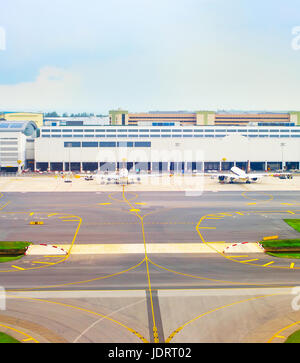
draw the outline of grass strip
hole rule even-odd
[[[300,343],[300,330],[293,332],[286,340],[285,343]]]
[[[298,232],[300,232],[300,219],[284,219],[284,223],[285,222],[290,226],[296,230]]]
[[[28,246],[32,243],[29,242],[21,241],[0,241],[0,263],[8,262],[22,258],[24,255]]]
[[[3,255],[7,256],[20,255],[24,255],[28,246],[32,243],[29,242],[19,241],[0,241],[0,255],[3,256]]]
[[[19,343],[21,342],[16,339],[4,333],[0,332],[0,343]]]
[[[20,241],[0,241],[0,250],[15,249],[22,249],[26,248],[31,244],[30,242]]]
[[[262,241],[260,242],[266,251],[267,252],[299,252],[300,254],[300,239],[289,239],[279,240],[275,239],[277,240],[272,240]]]
[[[299,259],[300,257],[300,239],[293,239],[279,240],[274,240],[260,241],[261,244],[264,248],[266,253],[271,256],[276,257],[282,258]]]
[[[272,252],[267,252],[268,255],[275,257],[282,258],[299,259],[300,259],[300,253],[294,252],[296,253],[290,252],[292,253],[280,252],[276,253]]]

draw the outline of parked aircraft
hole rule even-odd
[[[99,173],[95,175],[95,178],[98,184],[107,184],[111,183],[120,184],[128,184],[141,181],[139,174],[129,174],[129,172],[126,168],[122,168],[118,171],[114,172],[105,172],[102,174]]]
[[[259,180],[263,177],[267,175],[267,174],[247,173],[243,170],[235,166],[231,168],[229,173],[225,174],[225,173],[216,175],[218,178],[219,182],[225,182],[223,183],[229,182],[227,183],[242,182],[249,183],[258,181]]]

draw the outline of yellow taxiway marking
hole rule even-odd
[[[187,326],[201,318],[210,314],[218,311],[223,309],[231,307],[235,305],[263,298],[277,295],[275,294],[271,294],[269,295],[264,295],[250,298],[238,301],[212,309],[212,310],[205,312],[198,316],[188,321],[184,324],[172,332],[166,340],[165,343],[170,343],[170,342],[174,337],[174,336],[180,332]]]
[[[30,216],[34,215],[34,212],[32,212],[29,214]]]
[[[280,334],[286,330],[297,325],[299,325],[300,321],[297,321],[285,327],[278,331],[269,339],[267,343],[271,343],[275,338],[284,338],[284,339],[286,338],[281,335],[278,334]]]
[[[34,338],[26,333],[17,329],[11,327],[3,324],[0,324],[0,326],[5,327],[5,328],[13,331],[23,335],[24,336],[28,337],[22,340],[23,341],[32,340],[37,343],[39,343],[39,341]]]
[[[109,202],[105,203],[98,203],[98,205],[111,205],[111,203]]]
[[[24,342],[25,342],[33,340],[33,338],[31,337],[27,338],[21,340]]]
[[[54,263],[39,261],[34,261],[31,263],[36,264],[34,263],[40,264],[44,264],[51,265]]]
[[[78,222],[81,220],[75,219],[71,220],[61,220],[64,222]]]
[[[144,343],[149,343],[142,335],[133,329],[122,323],[114,319],[108,315],[104,315],[85,308],[54,301],[49,301],[44,299],[34,298],[20,297],[12,295],[10,296],[17,299],[23,299],[40,302],[45,303],[53,304],[64,307],[77,310],[89,314],[100,317],[109,321],[116,324],[121,327],[128,330],[128,331],[136,336]],[[28,337],[30,337],[28,334],[22,333]],[[34,338],[31,338],[37,342]]]
[[[282,205],[293,205],[293,203],[279,203]]]
[[[153,331],[154,343],[159,343],[158,328],[157,330],[155,315],[154,311],[154,307],[151,282],[149,268],[149,260],[147,252],[147,247],[145,234],[144,221],[144,217],[146,216],[140,216],[139,214],[140,210],[138,209],[133,208],[133,206],[130,201],[126,199],[125,192],[125,187],[123,184],[122,197],[123,201],[129,205],[131,209],[130,208],[130,212],[135,212],[136,215],[140,222],[142,233],[144,249],[146,267],[148,283],[148,287],[150,298],[150,302],[152,314]]]
[[[286,211],[286,212],[292,214],[296,214],[294,212],[290,211]]]
[[[139,205],[146,205],[148,203],[141,202],[137,202],[134,204]]]
[[[258,259],[249,259],[251,260],[246,260],[240,261],[243,263],[244,263],[260,260]]]
[[[243,216],[244,214],[240,212],[234,212],[237,214]]]
[[[9,203],[10,205],[10,201],[8,202],[1,207],[0,206],[0,210],[4,209]]]
[[[72,215],[67,215],[66,213],[66,215],[58,217],[59,219],[74,218],[78,218],[78,216]]]
[[[10,266],[12,267],[19,270],[23,270],[25,269],[18,266],[12,265]]]
[[[264,241],[269,240],[278,239],[278,235],[274,235],[276,236],[269,236],[263,237],[263,239]]]
[[[230,255],[226,256],[223,252],[223,251],[218,250],[215,246],[217,245],[211,245],[209,242],[205,241],[204,237],[202,235],[202,231],[200,232],[201,228],[201,224],[204,220],[209,219],[208,216],[215,216],[215,214],[209,214],[201,217],[196,226],[196,230],[203,244],[205,244],[209,247],[211,247],[214,252],[218,253],[225,258],[232,261],[239,263],[246,263],[250,261],[235,260],[235,256]],[[266,213],[288,213],[299,214],[300,210],[296,210],[292,212],[290,211],[260,211],[234,212],[239,214],[244,215],[244,213],[261,213],[259,214]],[[297,267],[292,264],[289,266],[271,266],[273,263],[266,264],[264,265],[257,263],[252,263],[253,266],[257,267],[261,267],[270,266],[270,268],[293,269],[300,269],[300,267]],[[275,236],[269,236],[269,239],[275,239]],[[273,200],[272,195],[271,197],[268,201],[268,202],[272,200]]]
[[[265,267],[270,265],[274,263],[274,261],[271,261],[263,265]]]
[[[250,202],[252,203],[247,203],[247,205],[256,205],[258,203],[254,202]]]
[[[274,196],[270,194],[264,193],[261,194],[268,196],[270,198],[266,200],[258,200],[257,198],[253,198],[249,197],[245,194],[247,192],[243,192],[242,195],[245,198],[249,200],[256,201],[259,203],[264,203],[272,201],[274,198]],[[258,204],[255,202],[251,203],[246,203],[249,205],[254,204]]]

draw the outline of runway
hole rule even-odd
[[[290,326],[300,320],[300,315],[292,304],[300,276],[300,262],[296,260],[277,259],[263,254],[237,255],[215,252],[207,254],[179,253],[149,253],[149,247],[152,243],[162,247],[168,244],[204,244],[211,249],[211,243],[258,241],[265,236],[277,235],[281,238],[297,238],[299,234],[284,222],[283,218],[300,218],[300,192],[206,192],[198,196],[189,197],[183,192],[129,192],[125,190],[117,192],[55,193],[4,193],[0,201],[0,227],[2,240],[24,240],[36,243],[56,243],[69,245],[68,256],[27,256],[12,263],[5,263],[0,266],[0,281],[8,296],[6,310],[0,311],[0,324],[6,320],[6,329],[14,328],[32,337],[26,341],[112,342],[205,342],[282,341],[288,329],[278,337],[275,333],[286,327],[296,330],[296,325]],[[143,253],[86,255],[72,254],[72,247],[78,244],[135,244],[144,247]],[[43,225],[29,225],[32,220],[44,221]]]

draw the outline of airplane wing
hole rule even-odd
[[[98,183],[102,183],[106,182],[119,180],[120,176],[118,174],[114,173],[109,173],[111,174],[97,174],[95,175],[95,179],[96,179]]]
[[[261,178],[269,175],[267,174],[261,174],[251,173],[247,173],[249,174],[245,174],[251,179],[256,178]]]
[[[227,178],[231,178],[233,177],[238,178],[238,176],[234,174],[230,173],[213,173],[209,175],[212,177],[221,179],[220,178],[226,179]]]

